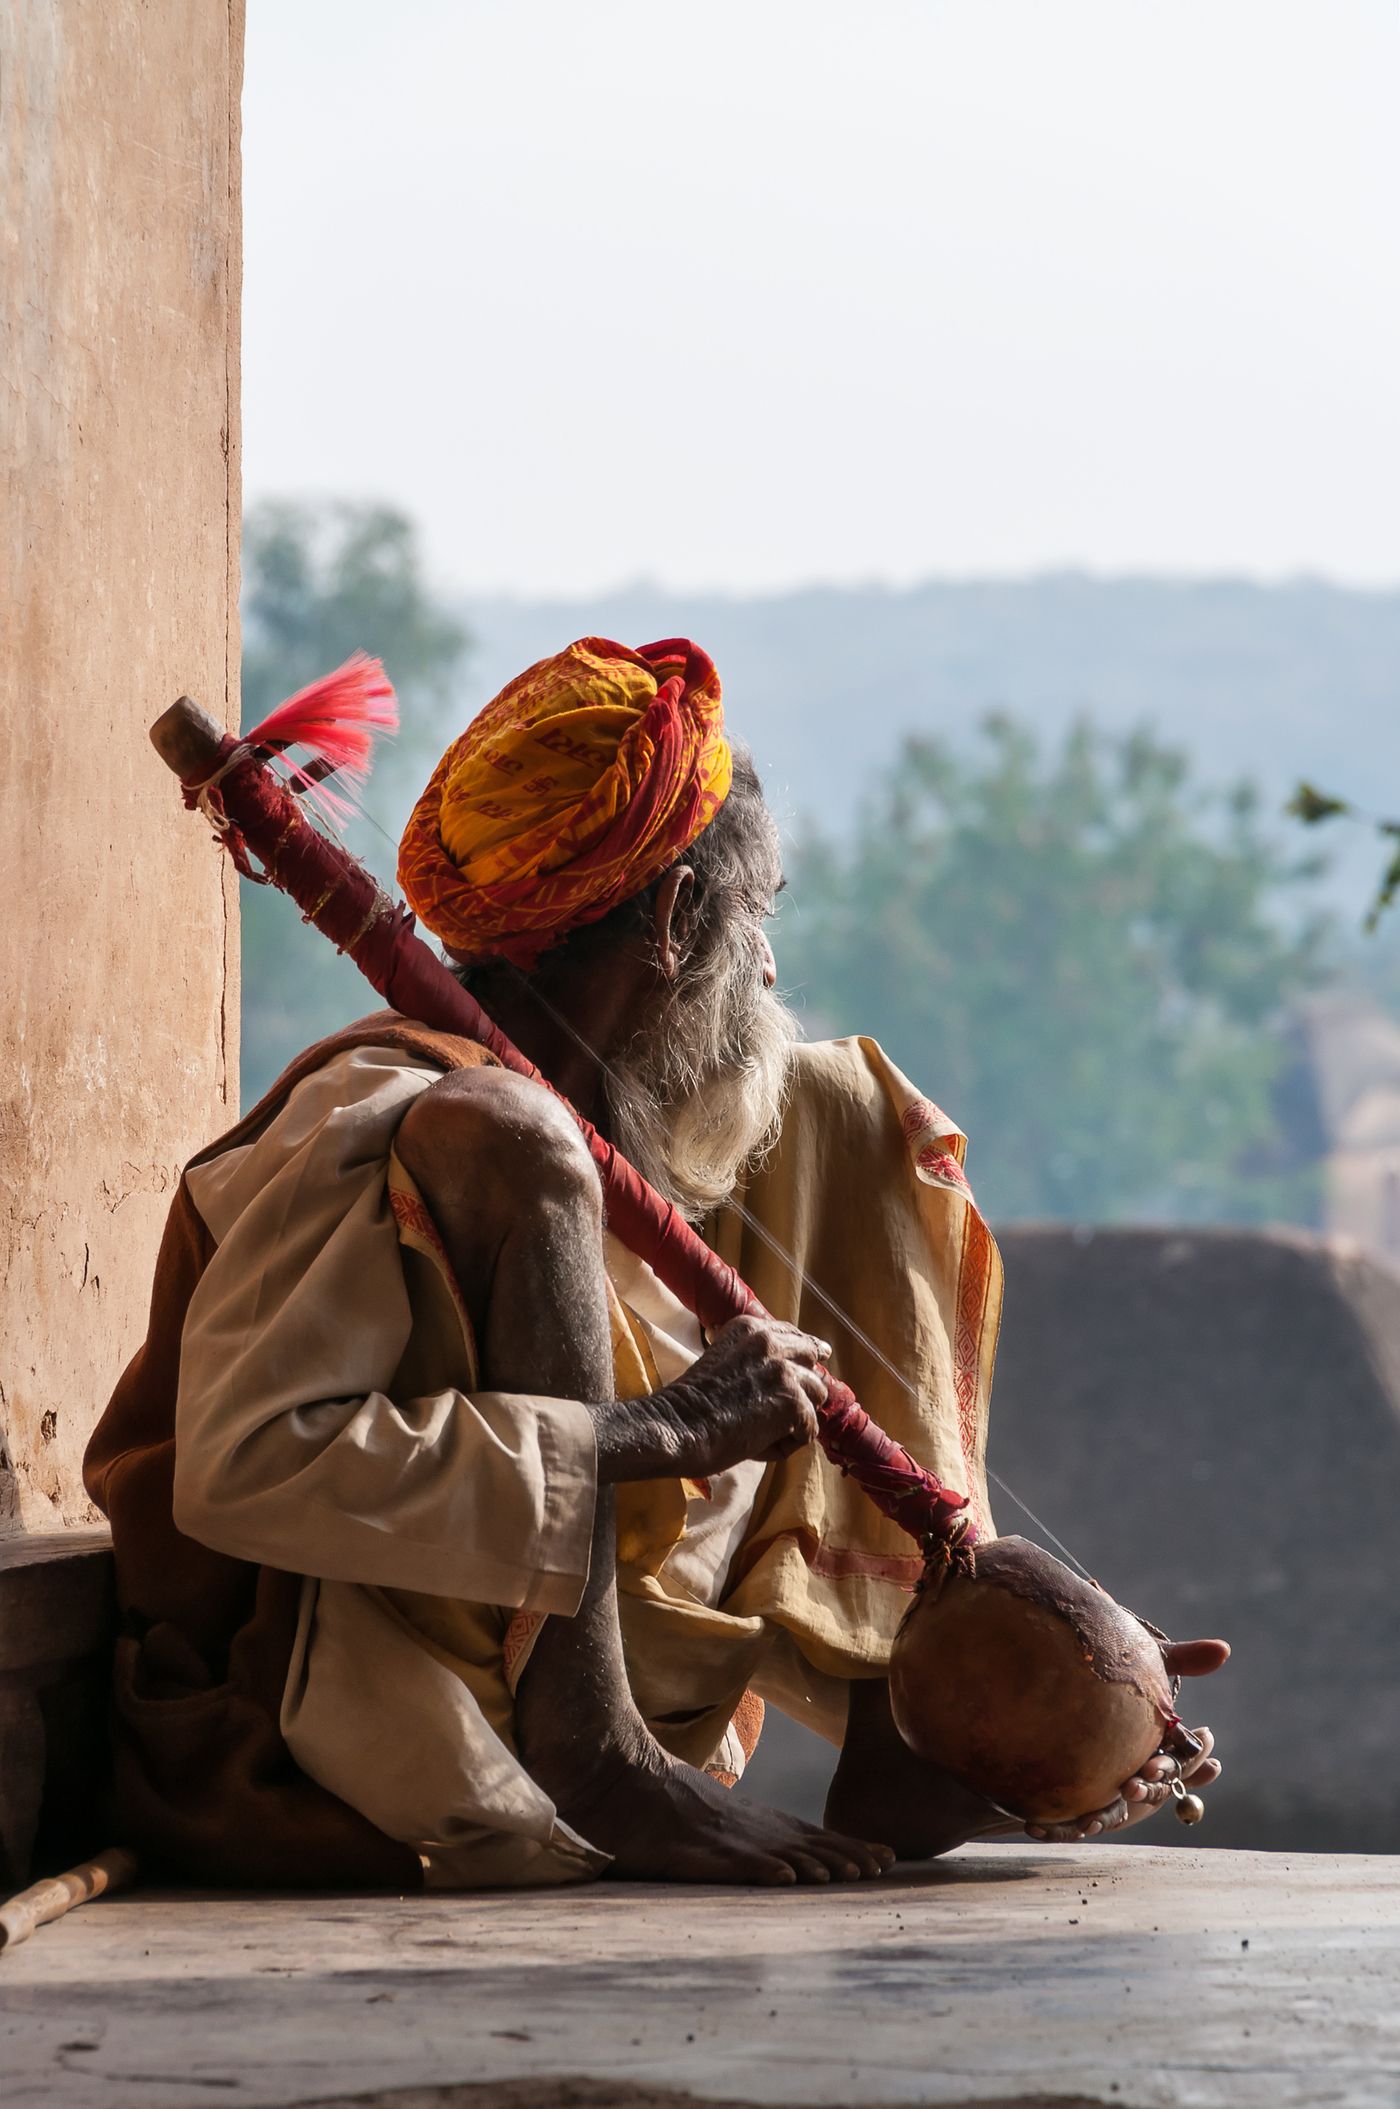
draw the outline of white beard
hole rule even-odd
[[[759,1160],[776,1140],[787,1090],[790,1051],[798,1035],[797,1023],[781,999],[762,982],[752,928],[739,924],[726,933],[700,965],[687,967],[630,1046],[613,1063],[605,1085],[613,1140],[619,1150],[683,1216],[695,1221],[730,1197],[744,1169]]]

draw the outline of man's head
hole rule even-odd
[[[776,1129],[795,1027],[772,987],[776,974],[763,926],[782,881],[778,837],[750,759],[724,739],[718,677],[706,656],[683,639],[631,651],[589,638],[529,670],[489,705],[443,759],[410,821],[400,855],[400,878],[412,904],[489,1010],[514,1014],[522,980],[574,1036],[585,1035],[602,1060],[601,1090],[613,1139],[644,1175],[688,1215],[697,1216],[730,1193],[741,1170]]]
[[[649,951],[656,981],[637,1006],[634,1029],[612,1056],[604,1083],[613,1139],[630,1161],[685,1214],[697,1217],[729,1195],[744,1167],[772,1140],[781,1111],[795,1022],[775,991],[776,969],[763,925],[782,883],[778,836],[752,763],[742,748],[735,753],[732,789],[719,812],[676,865],[617,917],[631,917],[635,935]],[[621,926],[613,942],[629,941]]]

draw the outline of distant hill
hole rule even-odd
[[[1359,592],[1304,579],[1278,586],[1058,573],[1010,581],[936,581],[909,588],[822,588],[750,599],[672,594],[641,584],[585,602],[470,599],[463,608],[477,641],[469,676],[473,708],[529,662],[588,630],[635,643],[674,634],[692,635],[716,656],[733,725],[749,740],[779,807],[839,825],[853,794],[914,729],[957,737],[990,710],[1004,710],[1053,734],[1082,713],[1111,728],[1147,723],[1188,750],[1210,781],[1248,776],[1281,801],[1303,775],[1371,804],[1400,806],[1400,591]]]
[[[910,588],[821,588],[757,598],[669,594],[643,584],[582,602],[473,598],[460,605],[475,640],[460,692],[435,725],[412,712],[398,754],[385,757],[368,796],[377,828],[352,827],[350,841],[387,881],[402,820],[438,753],[481,705],[524,666],[590,630],[632,643],[687,633],[711,650],[722,672],[731,724],[751,742],[780,817],[810,816],[837,830],[910,730],[964,738],[987,712],[1001,709],[1055,737],[1080,714],[1112,729],[1145,723],[1186,750],[1207,784],[1248,777],[1280,808],[1301,775],[1383,811],[1400,811],[1400,591],[1361,593],[1306,580],[1269,588],[1233,580],[1106,579],[1066,573],[1009,581],[937,581]],[[266,900],[256,906],[283,932],[256,985],[245,983],[245,1089],[255,1095],[297,1047],[351,1012],[362,997],[353,968],[301,939],[293,912]],[[1307,837],[1291,828],[1298,849],[1344,844],[1330,888],[1342,929],[1355,932],[1379,864],[1378,846],[1367,837]],[[1357,959],[1389,1009],[1400,1015],[1400,914],[1387,944],[1359,946]]]

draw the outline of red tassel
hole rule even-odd
[[[331,818],[342,823],[355,809],[354,792],[348,801],[324,787],[323,778],[332,772],[360,783],[368,774],[376,732],[397,730],[399,721],[395,695],[379,660],[357,650],[339,669],[316,681],[277,707],[243,738],[248,745],[276,748],[301,747],[311,756],[310,766],[285,763],[290,784],[309,796]]]

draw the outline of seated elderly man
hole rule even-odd
[[[709,1341],[645,1264],[609,1236],[594,1167],[564,1106],[469,1043],[384,1012],[308,1051],[248,1118],[187,1168],[160,1256],[149,1335],[92,1443],[88,1485],[112,1518],[125,1629],[117,1651],[116,1794],[123,1833],[159,1863],[204,1880],[475,1885],[549,1883],[592,1874],[769,1884],[860,1878],[1001,1826],[1000,1815],[912,1756],[894,1732],[883,1673],[920,1562],[910,1541],[828,1466],[813,1441],[829,1359],[898,1439],[986,1515],[982,1457],[1001,1272],[961,1170],[962,1136],[866,1039],[798,1047],[763,928],[782,882],[777,837],[751,764],[725,740],[714,667],[691,645],[626,649],[589,638],[529,670],[499,696],[445,755],[406,830],[399,872],[409,899],[487,1010],[537,1065],[743,1273],[779,1320],[738,1319]],[[730,1792],[751,1746],[766,1698],[841,1746],[823,1829]],[[1159,1805],[1176,1766],[1162,1758],[1066,1836],[1115,1827]],[[1175,1650],[1174,1668],[1208,1670],[1219,1652],[1207,1642]]]

